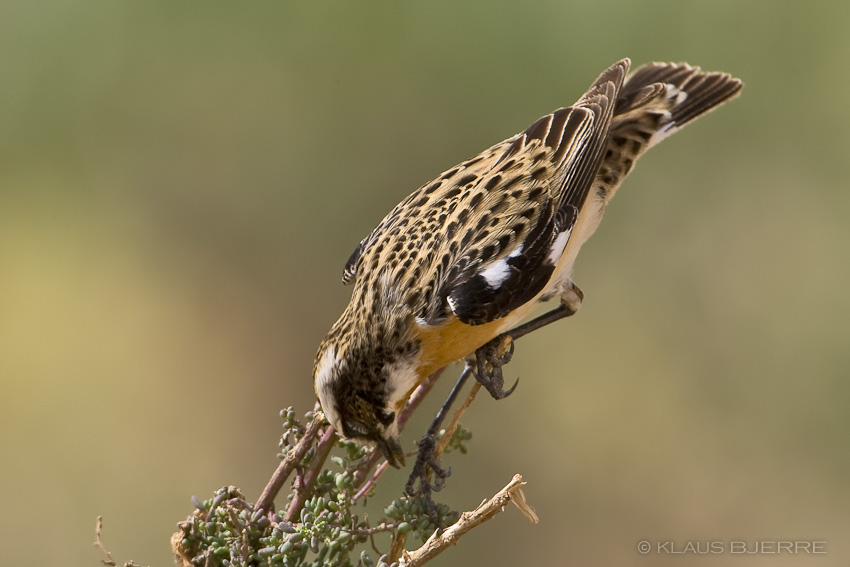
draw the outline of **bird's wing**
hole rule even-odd
[[[485,228],[474,235],[447,271],[435,299],[444,301],[453,314],[466,324],[479,325],[504,317],[539,294],[546,286],[566,246],[602,159],[615,100],[628,68],[628,60],[623,60],[605,71],[575,106],[558,110],[542,118],[516,137],[493,167],[504,181],[492,185],[492,172],[480,180],[483,185],[491,185],[487,200],[494,201],[497,195],[510,198],[507,212],[491,230],[487,230],[492,209],[479,214],[477,225]],[[443,314],[436,304],[431,316],[438,318]],[[521,224],[525,231],[511,230]]]

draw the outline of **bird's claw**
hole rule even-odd
[[[435,524],[439,525],[438,516],[436,506],[431,497],[431,492],[440,492],[446,483],[445,479],[451,475],[451,468],[445,469],[437,462],[436,451],[436,439],[434,435],[426,434],[420,442],[416,461],[404,489],[406,494],[411,497],[419,493],[425,500],[429,517]],[[434,483],[430,481],[431,472],[434,476]]]
[[[510,395],[518,384],[518,379],[508,391],[503,388],[504,382],[502,367],[512,359],[515,346],[511,336],[505,333],[497,337],[478,349],[475,353],[475,369],[473,373],[477,381],[486,388],[493,398],[502,399]]]

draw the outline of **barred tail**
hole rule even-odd
[[[604,160],[597,175],[597,181],[594,185],[603,201],[609,200],[638,157],[648,149],[696,118],[710,111],[739,94],[743,86],[740,80],[725,73],[706,73],[687,64],[651,63],[641,67],[628,77],[617,100]]]

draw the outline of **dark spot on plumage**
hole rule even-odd
[[[473,182],[477,180],[479,177],[475,174],[467,174],[457,179],[457,185],[462,186]]]
[[[605,157],[606,160],[610,159],[613,155],[613,150],[609,148],[609,149],[606,150]]]
[[[432,207],[433,207],[437,210],[439,210],[446,206],[447,202],[445,199],[440,199],[440,200],[433,204]]]
[[[506,233],[501,236],[498,240],[498,246],[500,250],[505,250],[509,244],[512,239],[512,235],[510,233]]]
[[[600,177],[601,181],[607,185],[611,185],[614,181],[614,177],[610,174],[607,174]]]
[[[466,161],[461,164],[466,168],[482,160],[484,156],[485,155],[481,154]]]
[[[533,171],[531,174],[531,178],[536,181],[540,181],[548,177],[549,171],[546,166],[541,166]]]
[[[442,225],[444,224],[447,218],[447,214],[444,212],[438,216],[437,221],[437,225],[441,226]]]
[[[431,194],[432,193],[436,190],[442,185],[442,181],[435,181],[423,189],[423,193],[427,195]]]
[[[474,209],[476,207],[480,204],[483,199],[484,194],[479,192],[474,195],[473,196],[470,200],[469,207]]]
[[[490,210],[490,215],[496,215],[506,210],[509,204],[509,197],[507,193],[502,193],[499,200],[493,204]],[[522,191],[519,192],[522,194]],[[516,199],[516,196],[513,197]]]
[[[509,159],[500,167],[498,171],[500,172],[504,172],[514,166],[516,162],[514,159]]]
[[[646,117],[650,122],[653,130],[657,129],[659,125],[661,120],[665,117],[666,113],[665,112],[651,111],[646,113]]]
[[[497,186],[500,182],[502,178],[500,175],[495,175],[488,179],[484,187],[486,191],[490,191]]]
[[[511,192],[511,197],[514,199],[518,199],[524,194],[524,190],[518,189]]]
[[[626,144],[627,140],[625,137],[619,136],[614,136],[612,139],[613,144],[618,148],[622,148]]]
[[[456,232],[458,227],[458,223],[456,221],[452,221],[446,228],[446,234],[448,238],[452,238]]]
[[[462,209],[458,214],[458,221],[461,223],[465,223],[468,219],[469,215],[469,211],[465,209]]]
[[[414,208],[418,208],[423,206],[428,203],[430,197],[426,195],[411,205]]]
[[[532,188],[527,194],[527,198],[530,200],[535,200],[541,195],[544,190],[544,186],[539,185]]]
[[[477,225],[476,223],[475,231],[482,229],[489,223],[491,217],[488,215],[484,215],[479,218]]]
[[[407,307],[411,308],[415,306],[419,300],[420,296],[420,291],[415,291],[407,296],[405,303]],[[414,280],[416,279],[414,276]]]
[[[519,174],[506,181],[502,189],[506,191],[510,189],[524,178],[524,174]]]
[[[501,223],[501,219],[497,217],[492,219],[489,225],[492,229]]]
[[[546,150],[542,150],[534,154],[532,158],[532,162],[535,163],[540,161],[546,158],[548,153]]]
[[[534,215],[536,209],[532,207],[529,207],[520,212],[518,216],[524,217],[530,220]]]
[[[461,247],[465,247],[471,242],[475,235],[475,231],[472,229],[468,229],[466,233],[464,235],[461,241]]]
[[[632,158],[626,158],[623,160],[624,170],[624,174],[626,174],[630,171],[632,167],[634,162]]]
[[[433,298],[434,290],[434,282],[429,282],[423,290],[423,299],[426,304],[431,303]]]
[[[461,189],[457,187],[455,187],[444,194],[444,198],[449,199],[453,198],[461,193]]]
[[[504,160],[517,153],[524,146],[526,138],[525,133],[517,135],[509,146],[502,155],[497,161],[495,165],[497,165]]]
[[[485,261],[491,259],[498,251],[498,246],[495,244],[488,244],[482,249],[481,254],[481,259]]]
[[[641,142],[637,140],[631,140],[630,151],[631,154],[636,155],[639,151],[642,146]]]
[[[453,176],[458,172],[460,168],[456,167],[454,168],[449,170],[442,174],[440,179],[444,180],[449,178]]]
[[[650,132],[643,130],[638,130],[635,130],[635,134],[640,138],[643,143],[647,143],[650,139],[652,135],[652,132]]]

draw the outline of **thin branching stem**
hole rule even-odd
[[[254,510],[271,511],[275,498],[293,470],[312,446],[321,426],[325,420],[322,412],[317,412],[315,416],[298,442],[287,454],[278,466],[257,501]]]
[[[296,519],[304,503],[312,492],[316,481],[329,454],[336,441],[336,434],[333,428],[328,426],[318,444],[314,455],[308,469],[304,474],[300,483],[296,488],[295,495],[292,500],[284,518],[286,521],[290,522]]]

